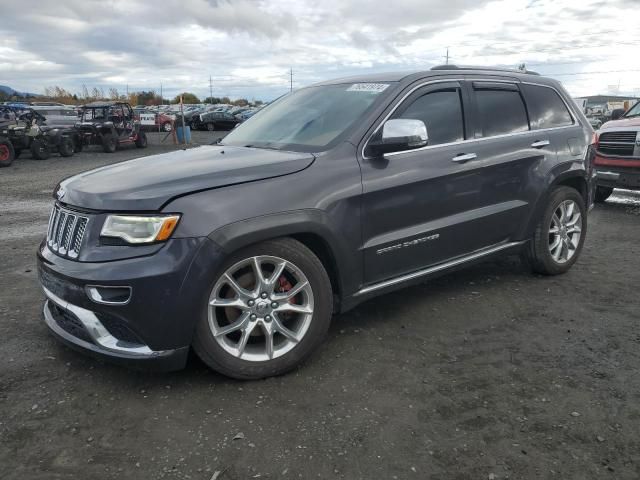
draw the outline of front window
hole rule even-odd
[[[326,150],[336,144],[349,129],[389,90],[390,83],[357,83],[328,85],[304,88],[283,97],[252,117],[224,138],[224,145],[243,146],[310,152]]]
[[[629,109],[625,114],[624,117],[628,118],[629,117],[633,117],[640,116],[640,102],[637,102],[634,106]]]

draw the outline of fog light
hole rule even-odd
[[[97,303],[111,305],[125,305],[130,301],[132,293],[131,287],[127,286],[109,286],[87,285],[85,288],[86,292],[90,299]]]

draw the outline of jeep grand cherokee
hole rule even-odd
[[[83,173],[62,181],[56,189],[48,231],[38,251],[39,277],[46,295],[44,318],[51,331],[68,345],[118,362],[172,369],[183,367],[191,347],[209,367],[232,377],[248,379],[280,374],[295,367],[318,347],[326,333],[333,314],[346,311],[365,299],[501,253],[525,251],[535,272],[552,275],[566,272],[577,260],[585,240],[588,208],[593,202],[592,129],[558,82],[531,73],[448,66],[425,72],[380,74],[325,82],[295,91],[268,106],[228,135],[220,144],[141,158]]]

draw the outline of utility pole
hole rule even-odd
[[[163,93],[163,87],[161,82],[160,87],[160,92],[161,102],[164,106]]]
[[[447,47],[446,52],[446,56],[442,58],[445,58],[446,59],[446,63],[448,66],[449,62],[449,47]]]
[[[293,89],[293,71],[291,67],[290,69],[290,91],[294,90]]]
[[[126,94],[128,98],[129,95],[129,88],[127,83],[126,85]]]
[[[213,103],[212,86],[212,78],[210,74],[209,84],[210,90],[210,101],[211,105]]]

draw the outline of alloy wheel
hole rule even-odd
[[[228,353],[243,360],[258,362],[263,362],[282,356],[294,348],[303,338],[309,328],[313,316],[314,296],[310,283],[302,271],[291,262],[275,256],[255,256],[240,261],[226,270],[214,286],[209,297],[208,320],[210,330],[218,344]]]
[[[549,228],[549,251],[554,261],[561,264],[568,262],[575,254],[579,245],[582,232],[582,217],[580,209],[574,200],[563,200],[556,208],[552,216]]]

